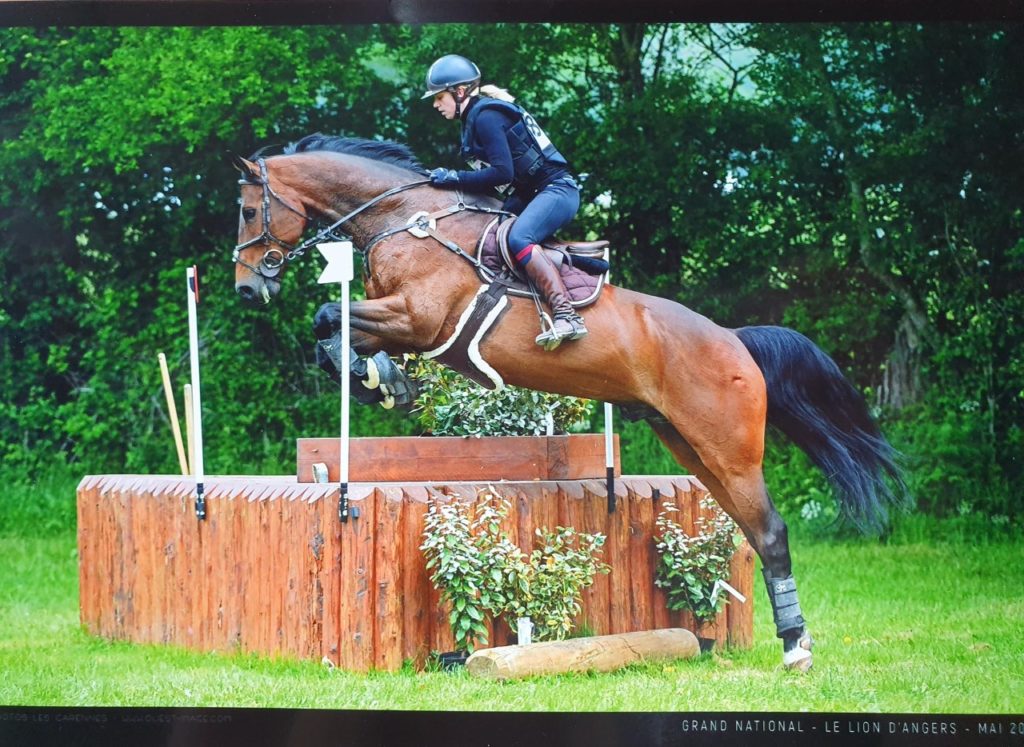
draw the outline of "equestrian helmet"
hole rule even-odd
[[[471,87],[479,83],[481,79],[480,69],[470,60],[460,55],[450,54],[437,59],[428,70],[426,77],[427,90],[422,97],[424,99],[432,97],[442,91],[449,90],[461,85],[467,85]]]

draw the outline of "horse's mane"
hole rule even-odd
[[[327,151],[364,157],[408,169],[425,176],[429,173],[418,160],[407,145],[391,141],[380,141],[354,137],[334,136],[314,133],[286,146],[282,152],[287,155],[313,151]]]

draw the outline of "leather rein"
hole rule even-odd
[[[419,180],[394,187],[372,198],[341,218],[317,231],[315,235],[299,244],[291,244],[275,236],[271,230],[271,197],[308,223],[321,223],[288,203],[271,188],[265,159],[259,157],[260,180],[240,179],[239,185],[262,186],[262,232],[257,236],[235,247],[231,259],[264,278],[273,279],[280,273],[284,265],[304,255],[309,248],[326,240],[351,240],[350,236],[338,231],[341,226],[374,205],[395,194],[430,184],[430,179]],[[363,257],[368,269],[369,252],[376,244],[395,234],[407,231],[418,238],[432,237],[448,249],[476,266],[480,260],[469,255],[456,244],[436,232],[436,220],[467,210],[492,214],[513,215],[507,211],[467,204],[458,191],[456,205],[432,213],[420,212],[415,214],[405,223],[383,230],[367,241],[365,247],[356,247]],[[257,244],[277,245],[266,250],[257,268],[241,259],[240,252]]]

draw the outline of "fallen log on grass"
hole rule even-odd
[[[476,651],[467,659],[466,666],[471,675],[503,680],[530,676],[592,671],[610,671],[635,663],[696,657],[700,652],[698,641],[691,631],[680,628],[671,628],[537,643],[519,646],[506,646]]]

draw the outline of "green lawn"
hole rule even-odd
[[[678,711],[825,711],[935,713],[1021,713],[1024,702],[1024,544],[913,543],[884,546],[866,541],[837,543],[796,538],[794,555],[803,604],[817,642],[815,669],[806,677],[783,671],[764,592],[757,583],[755,647],[664,665],[637,666],[612,674],[552,677],[500,684],[441,672],[353,675],[328,670],[316,662],[274,661],[247,655],[190,653],[179,649],[99,640],[84,634],[78,623],[75,538],[63,535],[49,538],[0,537],[0,704],[17,705],[203,706],[396,709]]]

